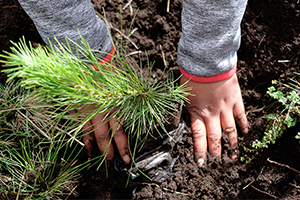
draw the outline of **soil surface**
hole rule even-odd
[[[194,161],[192,141],[188,114],[184,108],[181,116],[187,122],[180,142],[167,144],[163,151],[168,151],[175,161],[172,170],[167,173],[163,180],[151,181],[141,177],[129,181],[129,185],[125,187],[128,175],[124,172],[117,170],[123,168],[119,165],[109,168],[107,177],[104,168],[98,171],[91,169],[82,173],[82,178],[76,190],[79,194],[78,199],[130,199],[134,198],[143,199],[153,198],[170,199],[300,199],[300,177],[298,172],[292,169],[300,170],[300,162],[299,141],[293,139],[300,128],[299,124],[288,131],[273,145],[255,154],[244,150],[244,147],[250,147],[252,141],[262,137],[267,123],[266,115],[275,112],[275,108],[265,109],[273,102],[266,92],[272,80],[279,80],[285,82],[289,78],[294,76],[294,72],[299,71],[300,37],[300,0],[249,0],[242,24],[242,43],[239,52],[238,75],[248,119],[251,125],[251,130],[247,137],[239,137],[239,150],[240,156],[250,155],[256,157],[251,162],[231,161],[228,156],[229,148],[226,137],[223,138],[223,147],[222,158],[213,162],[209,159],[206,168],[198,168]],[[175,75],[179,75],[179,67],[177,61],[177,47],[181,32],[180,20],[181,0],[171,0],[168,13],[168,0],[134,0],[126,7],[127,1],[117,0],[92,0],[95,10],[101,18],[104,14],[102,8],[104,8],[108,22],[112,25],[111,31],[114,38],[118,37],[120,26],[120,6],[121,4],[124,33],[128,35],[128,28],[136,12],[137,12],[132,28],[128,53],[140,51],[145,55],[146,50],[150,61],[155,61],[153,72],[153,77],[161,75],[166,65],[168,70],[173,70]],[[43,43],[33,24],[16,0],[0,0],[0,50],[9,50],[9,40],[16,41],[23,35],[27,39],[37,43]],[[1,83],[5,81],[5,76],[0,74]],[[278,162],[272,164],[269,160]],[[165,169],[162,164],[160,168]],[[150,177],[154,174],[148,173]],[[114,164],[118,164],[117,159]]]

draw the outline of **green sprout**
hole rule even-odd
[[[42,99],[35,97],[30,90],[27,90],[21,87],[19,81],[11,81],[4,85],[0,84],[0,136],[3,133],[9,133],[12,137],[13,133],[17,133],[26,132],[24,136],[28,137],[30,134],[32,138],[42,138],[48,141],[52,139],[57,133],[57,132],[62,130],[62,127],[53,116],[52,113],[53,107],[50,105],[42,101]]]
[[[4,85],[0,84],[0,180],[0,194],[3,199],[15,197],[21,199],[59,199],[76,195],[77,180],[80,176],[79,172],[88,166],[88,163],[77,164],[75,163],[77,155],[83,150],[77,148],[77,154],[74,150],[66,156],[66,132],[70,127],[59,123],[60,119],[55,119],[51,113],[53,108],[37,98],[28,90],[21,87],[19,82],[12,81]]]
[[[18,43],[13,43],[12,52],[5,52],[7,55],[0,55],[5,60],[1,60],[8,68],[2,71],[8,74],[8,81],[12,81],[17,78],[21,79],[21,86],[29,90],[33,90],[32,95],[36,98],[40,98],[50,106],[57,107],[55,114],[56,117],[61,118],[73,119],[76,117],[66,114],[70,111],[76,109],[82,109],[88,106],[89,108],[79,114],[83,115],[82,120],[76,122],[70,140],[72,143],[76,138],[80,138],[79,133],[85,123],[98,115],[109,113],[101,123],[106,122],[113,118],[120,120],[120,124],[124,126],[128,136],[129,144],[131,139],[135,138],[133,144],[135,148],[131,153],[133,157],[139,141],[151,134],[152,130],[157,128],[157,124],[165,131],[164,124],[168,123],[165,116],[177,111],[177,104],[183,104],[189,94],[185,85],[175,87],[175,81],[172,77],[165,81],[158,79],[151,83],[150,75],[144,78],[141,72],[142,67],[125,55],[122,48],[113,58],[111,62],[107,63],[99,63],[99,59],[96,55],[101,52],[92,50],[84,39],[81,40],[82,46],[67,38],[67,45],[58,42],[59,46],[55,46],[33,48],[30,42],[27,44],[24,38]],[[74,54],[68,44],[71,42],[76,45],[76,51]],[[139,73],[133,69],[141,69]],[[79,53],[83,58],[78,57]]]
[[[79,153],[82,149],[77,153],[75,153],[75,149],[67,154],[67,148],[63,149],[66,145],[65,139],[61,137],[59,140],[46,144],[40,145],[35,148],[31,148],[30,141],[24,139],[19,141],[19,148],[9,148],[0,152],[0,163],[6,167],[0,171],[0,181],[3,192],[10,195],[14,194],[17,198],[28,199],[53,199],[51,198],[60,199],[72,195],[76,196],[76,192],[73,190],[77,187],[76,185],[80,176],[79,172],[88,166],[86,163],[75,165]],[[63,150],[63,155],[59,157],[59,155]]]
[[[265,134],[261,141],[256,140],[252,143],[252,147],[256,149],[263,148],[268,148],[268,144],[275,144],[276,139],[281,137],[284,132],[288,128],[295,126],[299,120],[300,114],[299,110],[300,102],[300,84],[297,80],[291,79],[291,82],[288,84],[282,84],[285,87],[282,89],[277,89],[273,86],[269,87],[267,93],[272,98],[276,100],[282,106],[279,112],[270,114],[266,117],[270,121],[267,127],[266,126]],[[272,81],[273,84],[280,84],[278,81]],[[299,133],[298,133],[294,138],[299,139]]]
[[[142,146],[144,140],[156,130],[167,132],[164,126],[168,123],[166,116],[178,111],[178,106],[187,101],[188,89],[185,84],[180,86],[176,85],[179,79],[174,79],[171,72],[167,80],[163,80],[163,75],[153,81],[151,77],[152,64],[148,63],[148,66],[143,66],[141,62],[137,62],[127,54],[128,41],[123,41],[122,36],[118,41],[114,42],[116,51],[110,63],[99,63],[99,53],[103,55],[103,52],[92,50],[89,45],[83,38],[79,44],[67,38],[65,44],[57,41],[58,47],[51,44],[45,48],[41,46],[34,48],[31,43],[22,38],[19,43],[13,43],[11,51],[0,54],[0,61],[7,68],[3,70],[8,76],[8,80],[5,86],[0,85],[0,190],[1,198],[8,198],[9,194],[19,199],[53,199],[67,198],[71,195],[76,196],[75,190],[80,171],[86,168],[90,162],[100,161],[99,166],[105,161],[105,153],[85,163],[77,164],[77,158],[84,145],[80,140],[82,136],[81,131],[86,122],[99,115],[105,114],[102,124],[114,118],[124,127],[128,135],[129,149],[132,160],[131,168],[135,164],[134,159],[138,145]],[[78,114],[69,114],[73,109],[81,110]],[[75,50],[70,47],[69,43],[75,43]],[[143,68],[148,67],[148,72],[145,76]],[[112,129],[109,134],[113,137],[114,133]],[[82,148],[74,148],[80,144]],[[69,147],[75,142],[75,146]]]

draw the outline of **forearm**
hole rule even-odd
[[[112,43],[107,29],[105,24],[95,13],[93,6],[89,0],[63,0],[65,1],[57,0],[18,0],[21,6],[33,21],[39,33],[47,45],[49,45],[49,40],[55,45],[54,35],[60,42],[66,43],[65,37],[67,37],[74,41],[77,41],[79,45],[81,40],[80,35],[87,41],[92,49],[99,50],[107,53],[111,51],[112,47]],[[105,57],[105,54],[101,54],[100,57]],[[74,50],[74,46],[72,43],[71,46]]]
[[[237,51],[240,45],[240,24],[247,4],[247,0],[183,0],[182,19],[182,30],[183,34],[180,40],[178,50],[178,61],[184,72],[190,75],[198,77],[207,77],[218,76],[233,70],[237,62]]]

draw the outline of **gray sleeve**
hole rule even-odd
[[[208,77],[222,74],[227,72],[235,66],[237,62],[237,51],[240,45],[240,25],[247,4],[247,0],[183,0],[182,17],[182,30],[183,34],[180,39],[178,49],[178,62],[184,71],[195,76]]]
[[[65,36],[79,43],[80,39],[79,31],[83,38],[87,41],[92,49],[96,50],[100,50],[104,52],[110,52],[112,48],[112,43],[107,29],[105,24],[95,13],[92,3],[88,0],[18,0],[21,6],[33,21],[39,33],[46,44],[49,45],[48,39],[55,45],[54,35],[58,40],[60,42],[65,43]],[[101,57],[105,57],[105,53],[99,56]],[[74,45],[70,46],[74,49]]]

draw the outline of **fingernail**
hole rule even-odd
[[[129,156],[130,155],[125,154],[125,156],[124,154],[122,158],[123,160],[126,164],[129,164],[131,160]]]
[[[202,167],[204,163],[204,159],[201,158],[197,160],[197,165],[201,167]]]
[[[229,156],[231,159],[231,160],[236,161],[238,160],[238,153],[234,151],[232,152],[231,152]]]
[[[236,154],[232,154],[234,155],[231,155],[231,159],[234,161],[237,161],[238,156]]]

